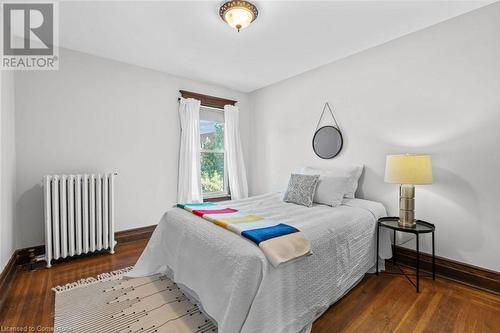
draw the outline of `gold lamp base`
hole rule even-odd
[[[399,204],[400,210],[399,216],[400,218],[398,222],[399,226],[404,227],[415,227],[416,225],[414,212],[415,204],[415,189],[414,185],[408,184],[400,184],[400,200]]]

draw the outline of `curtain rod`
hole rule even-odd
[[[223,112],[224,110],[223,108],[211,106],[201,104],[201,107],[204,108],[211,109],[215,111]],[[179,96],[178,101],[182,100],[181,99]]]
[[[210,109],[211,111],[218,112],[224,112],[224,109],[223,108],[219,108],[210,106],[207,106],[201,105],[201,108]]]

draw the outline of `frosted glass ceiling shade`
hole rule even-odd
[[[405,155],[388,155],[386,159],[385,182],[389,183],[418,185],[433,184],[432,163],[430,155],[415,155],[407,154]]]
[[[233,0],[225,3],[220,7],[219,13],[222,19],[229,25],[234,28],[238,31],[247,27],[257,18],[258,12],[257,8],[252,4],[250,2]]]

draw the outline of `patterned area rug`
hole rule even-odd
[[[133,333],[133,332],[150,333],[162,332],[199,333],[216,332],[218,328],[199,309],[197,305],[191,302],[173,282],[165,276],[161,275],[130,279],[123,278],[123,274],[132,269],[130,267],[123,270],[102,274],[95,278],[89,278],[65,285],[52,288],[56,292],[54,332],[87,332],[91,333],[102,332]]]

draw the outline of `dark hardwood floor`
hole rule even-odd
[[[377,276],[368,274],[359,285],[329,309],[313,326],[313,333],[350,332],[500,332],[500,296],[440,278],[435,281],[425,277],[421,283],[421,293],[417,294],[415,290],[403,276],[384,274]],[[46,330],[53,326],[54,294],[51,290],[52,287],[87,277],[133,265],[146,245],[146,241],[134,241],[117,246],[115,255],[103,255],[77,259],[54,265],[51,269],[41,269],[33,271],[23,270],[18,273],[6,298],[0,313],[0,329],[29,326]]]

